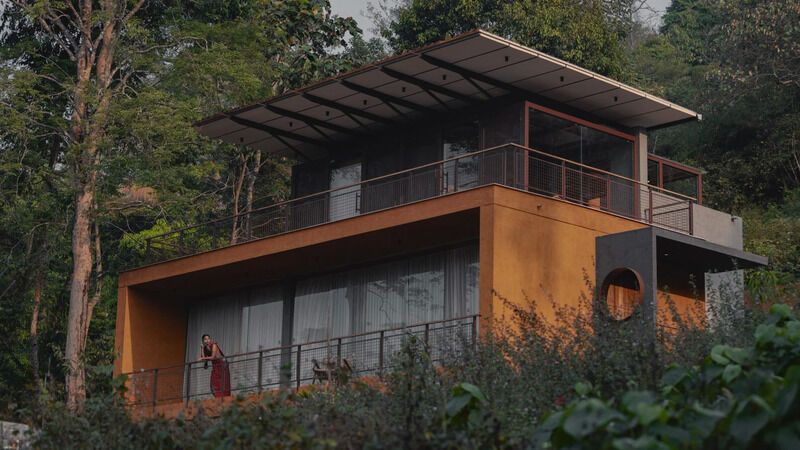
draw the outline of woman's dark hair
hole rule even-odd
[[[201,342],[204,344],[202,346],[203,356],[209,357],[213,355],[213,350],[207,346],[206,346],[204,341],[206,336],[210,338],[210,335],[206,334],[203,334],[201,338]],[[207,361],[204,365],[204,368],[207,368]]]

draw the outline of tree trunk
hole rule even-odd
[[[44,268],[42,263],[38,268],[34,286],[33,301],[33,306],[30,325],[30,359],[32,380],[38,393],[39,387],[39,380],[40,376],[39,372],[38,331],[38,325],[41,303],[41,299],[44,281]]]
[[[231,244],[235,244],[238,242],[240,225],[239,206],[242,189],[247,173],[247,158],[244,154],[240,156],[241,164],[241,168],[234,186],[233,185],[232,200],[233,200],[232,213]]]
[[[70,298],[65,355],[67,367],[66,387],[67,393],[67,406],[70,411],[77,411],[81,410],[86,397],[85,370],[82,359],[83,349],[85,345],[84,338],[88,329],[89,309],[88,294],[90,286],[93,264],[93,257],[91,247],[92,216],[95,193],[95,187],[93,182],[84,184],[75,199],[75,217],[72,240],[73,269],[70,290]]]
[[[261,151],[257,150],[254,156],[254,161],[252,165],[252,168],[249,173],[246,197],[246,213],[244,226],[245,228],[245,234],[247,239],[252,239],[252,215],[251,215],[253,208],[255,184],[259,174],[261,166]]]

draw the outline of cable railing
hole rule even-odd
[[[315,226],[492,184],[502,185],[579,204],[692,235],[692,203],[696,203],[695,199],[599,169],[515,144],[505,144],[353,184],[256,209],[249,212],[178,229],[144,239],[144,264],[151,264]]]
[[[278,388],[298,389],[305,385],[320,383],[341,383],[352,377],[383,374],[392,368],[406,340],[414,338],[424,347],[433,363],[440,363],[449,357],[456,357],[465,345],[476,345],[479,315],[472,315],[458,318],[422,323],[403,327],[345,336],[227,356],[223,359],[227,367],[225,384],[231,385],[229,395],[255,393]],[[131,405],[150,405],[208,399],[215,397],[215,388],[212,380],[213,362],[197,361],[168,367],[145,369],[127,373],[127,402]]]

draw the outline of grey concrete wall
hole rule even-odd
[[[693,204],[692,216],[693,218],[693,235],[697,237],[713,243],[733,248],[739,250],[743,249],[742,219],[740,217],[712,209],[701,205]]]
[[[609,273],[618,268],[628,268],[638,273],[642,277],[643,305],[645,319],[655,330],[656,318],[656,240],[651,227],[642,229],[596,237],[596,289],[600,291],[603,282]],[[600,298],[606,294],[598,292]]]

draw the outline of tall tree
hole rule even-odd
[[[399,51],[411,49],[477,28],[482,28],[545,52],[607,75],[616,76],[623,74],[624,64],[624,55],[615,30],[604,11],[604,4],[598,0],[514,0],[510,1],[498,0],[479,1],[475,0],[412,0],[379,15],[378,25],[392,48]]]
[[[254,150],[205,140],[194,131],[191,123],[213,113],[254,101],[342,70],[376,56],[375,48],[364,44],[354,20],[333,16],[327,0],[284,1],[268,0],[176,3],[126,3],[122,0],[50,2],[16,0],[0,12],[0,190],[4,214],[0,215],[0,245],[9,263],[7,270],[0,270],[0,301],[16,296],[26,302],[0,302],[0,334],[14,340],[0,358],[0,382],[19,387],[35,367],[35,353],[16,350],[29,336],[38,335],[39,359],[64,355],[67,393],[71,408],[80,408],[87,384],[104,377],[86,372],[85,364],[110,364],[112,353],[116,272],[140,262],[141,238],[190,223],[242,211],[284,196],[290,160],[260,155]],[[0,394],[0,401],[24,400],[24,389]],[[239,208],[232,208],[237,178],[244,175]],[[69,303],[69,315],[60,305]]]
[[[39,31],[58,46],[72,62],[71,75],[58,81],[64,88],[69,104],[69,124],[65,136],[68,148],[67,155],[71,173],[70,182],[73,191],[72,262],[65,356],[67,368],[67,406],[74,411],[80,409],[86,396],[85,373],[82,359],[94,307],[99,300],[103,277],[100,250],[100,238],[95,220],[97,205],[96,190],[103,152],[108,145],[107,128],[110,108],[133,74],[132,59],[137,39],[124,40],[135,34],[136,24],[132,22],[146,1],[102,0],[97,2],[86,0],[60,2],[12,0],[16,6],[38,25]]]

